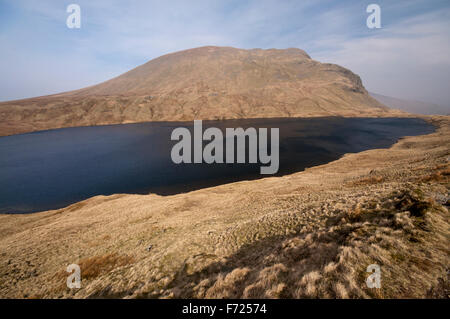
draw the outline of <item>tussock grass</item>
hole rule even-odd
[[[426,182],[438,182],[445,181],[449,178],[450,174],[450,168],[446,168],[448,169],[440,170],[422,178],[421,181]]]
[[[132,256],[124,255],[120,255],[116,253],[109,253],[107,254],[83,258],[76,263],[80,266],[81,274],[82,286],[88,285],[88,282],[107,274],[121,267],[134,263],[136,259]],[[29,297],[27,294],[26,298],[31,299],[39,299],[44,298],[47,293],[60,295],[65,292],[71,295],[77,291],[75,290],[71,290],[67,288],[66,280],[69,275],[65,268],[55,273],[51,278],[58,283],[56,286],[44,287],[46,293],[41,293],[33,294]]]
[[[212,265],[196,273],[180,275],[170,284],[171,288],[166,292],[172,297],[211,298],[388,298],[405,296],[418,288],[412,283],[418,278],[425,278],[434,265],[444,260],[449,251],[442,246],[431,249],[433,243],[427,242],[429,229],[435,229],[437,221],[448,213],[444,208],[422,194],[420,190],[403,189],[379,199],[379,206],[385,206],[382,210],[373,209],[370,205],[358,204],[352,209],[341,212],[329,222],[327,228],[316,232],[297,235],[272,238],[244,247],[224,262]],[[365,284],[365,279],[369,274],[365,272],[366,267],[373,263],[379,264],[383,272],[383,286],[379,289],[370,289]],[[411,267],[411,273],[405,276],[404,267]],[[426,247],[431,248],[427,254],[423,252]]]
[[[100,256],[96,256],[82,259],[79,263],[80,268],[84,279],[90,279],[95,278],[112,270],[115,268],[127,265],[133,263],[134,260],[133,257],[124,255],[119,255],[116,253],[110,253]]]
[[[375,175],[376,176],[371,176],[360,178],[349,183],[352,186],[361,186],[377,184],[381,183],[385,181],[385,179],[383,176],[379,176]]]
[[[229,184],[173,196],[141,195],[124,195],[98,196],[63,209],[29,215],[0,216],[0,298],[41,298],[169,298],[173,297],[220,298],[439,298],[448,298],[448,279],[450,259],[450,231],[448,167],[450,144],[450,117],[432,117],[439,127],[435,134],[402,139],[390,149],[378,149],[348,155],[334,162],[291,175]],[[82,288],[68,291],[66,284],[67,274],[64,269],[71,263],[82,264]],[[380,265],[382,273],[381,289],[368,289],[365,283],[367,266],[374,263]],[[423,183],[421,178],[437,172],[443,179]],[[353,185],[348,181],[359,181],[360,185]]]
[[[125,255],[120,255],[116,253],[110,253],[102,255],[84,258],[77,263],[80,267],[82,280],[91,280],[96,278],[102,275],[104,275],[117,268],[131,264],[135,261],[133,257]],[[65,281],[68,275],[65,269],[56,273],[55,277],[61,282],[65,285]]]

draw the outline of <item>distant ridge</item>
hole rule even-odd
[[[450,115],[450,106],[446,107],[436,104],[419,101],[408,100],[396,98],[370,92],[369,94],[380,102],[393,109],[397,109],[411,113],[417,114],[432,115]]]
[[[83,89],[49,96],[0,103],[0,136],[53,128],[151,121],[179,121],[183,120],[276,117],[347,116],[388,116],[394,113],[367,93],[359,76],[349,70],[334,64],[322,63],[311,59],[305,51],[296,48],[284,49],[256,49],[246,50],[227,47],[208,46],[168,54],[152,60],[109,81]]]

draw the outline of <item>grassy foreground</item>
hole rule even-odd
[[[404,138],[389,149],[370,150],[356,154],[348,154],[336,161],[287,176],[234,183],[171,196],[117,194],[110,196],[97,196],[62,209],[29,215],[0,215],[0,298],[169,298],[173,297],[212,298],[406,298],[412,297],[449,298],[450,237],[449,192],[450,161],[450,117],[439,116],[429,118],[439,129],[431,135]],[[82,272],[82,288],[69,290],[66,286],[66,267],[73,263],[79,264]],[[381,266],[381,289],[366,287],[367,266],[374,263]]]

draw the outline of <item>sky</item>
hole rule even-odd
[[[393,97],[430,102],[450,107],[450,0],[373,0],[369,1],[349,0],[259,0],[255,1],[235,0],[131,1],[105,0],[86,1],[78,0],[0,0],[0,101],[39,96],[77,89],[105,81],[161,55],[180,50],[207,45],[228,46],[240,48],[284,48],[295,47],[303,49],[315,60],[343,65],[361,76],[364,85],[369,91]],[[377,3],[381,9],[381,28],[369,29],[366,24],[368,4]],[[81,9],[81,28],[68,29],[66,21],[69,14],[66,10],[69,4],[78,4]]]

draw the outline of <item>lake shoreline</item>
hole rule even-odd
[[[218,119],[212,118],[204,118],[203,121],[215,121],[220,122],[238,120],[262,120],[285,119],[323,118],[423,118],[433,116],[433,115],[414,114],[394,109],[390,109],[390,111],[386,113],[366,114],[362,114],[354,113],[345,115],[316,114],[296,116],[283,116],[251,117],[244,117],[240,118],[232,117],[228,118],[228,117]],[[116,123],[100,123],[83,125],[67,126],[63,126],[40,129],[28,129],[23,131],[8,133],[9,129],[0,129],[0,138],[2,137],[33,133],[51,131],[66,128],[92,127],[105,126],[109,126],[129,124],[152,123],[190,123],[195,119],[174,119],[172,120],[163,120],[141,121],[127,121]]]
[[[270,277],[270,285],[279,286],[285,298],[322,297],[343,298],[333,287],[337,282],[328,278],[341,278],[339,282],[346,287],[359,287],[348,291],[350,297],[379,298],[364,286],[364,279],[358,274],[377,258],[382,261],[383,283],[380,293],[385,298],[410,298],[439,297],[439,281],[447,279],[445,266],[450,262],[448,255],[450,220],[445,204],[448,188],[450,117],[436,116],[429,119],[438,129],[432,134],[403,138],[387,149],[377,149],[346,155],[335,161],[281,177],[270,177],[252,181],[242,181],[171,196],[118,194],[109,196],[97,196],[61,209],[25,215],[0,215],[0,249],[4,252],[0,259],[0,295],[4,298],[20,297],[55,298],[91,298],[108,296],[134,298],[209,298],[214,297],[242,298],[251,292],[250,287],[258,284],[258,272],[271,273],[280,269],[286,275]],[[387,219],[382,225],[371,219],[377,208],[397,204],[402,195],[417,200],[411,192],[417,192],[434,203],[426,218],[418,221],[434,231],[428,232],[416,227],[415,217],[394,211],[406,224],[397,224],[392,232]],[[64,269],[70,263],[84,264],[110,255],[116,262],[93,278],[84,279],[81,290],[66,290],[62,284],[66,280]],[[328,288],[316,291],[314,295],[297,295],[299,281],[312,271],[317,272],[315,286]],[[234,292],[218,285],[225,276],[227,281],[242,273],[242,283]],[[360,210],[370,228],[357,221],[356,215],[345,215]],[[296,251],[302,254],[303,258],[288,259]],[[378,232],[384,235],[379,241],[371,241]],[[257,290],[251,297],[261,298]],[[11,273],[11,264],[18,270]],[[34,271],[37,276],[27,276]],[[275,265],[267,264],[272,259]]]
[[[0,147],[8,156],[0,161],[1,166],[12,168],[1,172],[3,193],[3,206],[0,211],[8,214],[32,213],[66,206],[97,195],[110,195],[119,193],[136,194],[154,193],[167,196],[244,180],[256,180],[264,177],[259,174],[258,164],[247,165],[209,164],[187,164],[175,165],[163,157],[170,153],[170,131],[178,126],[192,128],[192,122],[135,123],[134,124],[69,128],[27,133],[10,137],[0,138]],[[433,132],[435,127],[421,124],[422,119],[388,118],[363,118],[321,117],[317,118],[282,118],[215,121],[204,121],[205,127],[280,127],[280,141],[282,149],[280,155],[280,170],[275,176],[279,177],[288,175],[337,160],[347,153],[355,153],[369,149],[390,147],[404,136]],[[77,197],[70,197],[73,192]]]

